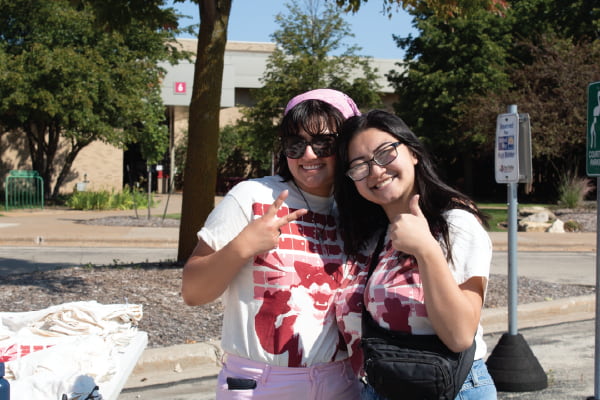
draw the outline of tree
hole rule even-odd
[[[504,90],[486,93],[471,100],[470,104],[466,104],[461,123],[470,132],[482,132],[487,133],[485,140],[481,142],[481,153],[486,149],[493,149],[495,137],[495,122],[497,114],[505,112],[508,104],[517,104],[519,112],[525,112],[530,115],[533,165],[534,177],[532,197],[543,200],[556,196],[557,183],[565,171],[584,171],[585,150],[586,102],[585,89],[589,83],[600,80],[600,71],[597,66],[600,59],[600,40],[574,43],[569,39],[559,38],[552,34],[538,38],[538,45],[530,42],[519,44],[521,48],[528,50],[528,58],[534,61],[527,65],[515,64],[510,71],[512,85]],[[485,101],[488,107],[474,106]]]
[[[508,85],[507,63],[508,49],[512,40],[510,19],[479,10],[466,17],[460,16],[448,20],[429,13],[414,13],[413,25],[421,32],[418,37],[395,38],[399,46],[406,50],[402,72],[390,72],[388,78],[394,86],[399,99],[395,106],[396,113],[420,136],[446,172],[448,181],[465,177],[463,190],[472,193],[472,181],[469,174],[472,170],[471,161],[474,149],[483,138],[473,135],[468,136],[459,122],[463,103],[473,96],[497,90]],[[484,102],[478,107],[486,107]]]
[[[229,15],[231,8],[231,0],[194,0],[199,6],[201,23],[198,37],[197,58],[190,110],[189,132],[188,153],[186,158],[184,192],[182,202],[182,219],[179,238],[178,261],[186,261],[196,244],[196,233],[214,206],[216,171],[216,159],[219,132],[218,121],[221,93],[220,89]],[[341,6],[351,4],[353,8],[347,10],[357,11],[364,0],[335,0]],[[444,5],[456,5],[458,0],[437,0],[431,8],[443,12]],[[479,2],[483,2],[488,6],[501,0],[470,0],[468,6],[480,7]],[[410,0],[409,4],[428,2],[425,0]],[[402,4],[401,0],[394,0],[395,3]],[[390,2],[383,0],[383,5]]]
[[[584,137],[579,127],[585,123],[584,89],[589,82],[600,79],[597,66],[599,62],[597,28],[600,24],[600,7],[587,1],[514,0],[507,14],[514,39],[511,43],[506,71],[510,75],[509,84],[498,90],[490,90],[465,101],[459,111],[458,125],[463,128],[463,135],[476,144],[472,152],[479,167],[475,171],[492,170],[493,164],[490,156],[494,143],[496,114],[505,112],[508,104],[517,104],[520,111],[530,113],[532,129],[532,150],[534,173],[533,191],[528,195],[544,202],[556,195],[556,183],[562,173],[573,169],[584,170]],[[478,178],[478,188],[491,194],[495,186],[489,173]]]
[[[102,141],[121,147],[144,138],[146,153],[150,155],[150,149],[164,151],[168,131],[161,123],[164,117],[159,82],[163,72],[157,66],[157,61],[169,59],[174,60],[180,56],[171,52],[164,43],[173,39],[173,32],[135,18],[113,30],[101,25],[94,8],[83,2],[74,4],[66,0],[29,1],[21,0],[12,1],[0,0],[3,11],[0,17],[0,58],[3,62],[0,68],[0,124],[5,129],[26,135],[32,166],[45,180],[46,197],[55,198],[69,175],[71,166],[80,151],[94,141]]]
[[[189,112],[188,144],[184,172],[185,178],[183,188],[182,211],[179,238],[178,261],[185,261],[194,249],[197,240],[195,235],[214,206],[218,141],[219,133],[219,116],[225,49],[227,38],[227,30],[232,0],[198,0],[201,22],[198,38],[192,95]]]
[[[378,94],[379,87],[376,71],[371,66],[368,58],[357,55],[359,47],[343,45],[343,40],[353,35],[348,24],[339,14],[334,5],[327,2],[323,8],[319,0],[307,0],[293,4],[286,3],[287,13],[279,13],[275,18],[280,28],[271,35],[276,47],[268,59],[267,66],[261,81],[264,86],[253,91],[253,96],[256,101],[254,106],[242,109],[243,118],[236,128],[244,133],[238,136],[245,139],[239,143],[239,147],[245,151],[248,159],[261,160],[262,173],[266,172],[271,163],[271,153],[265,149],[275,150],[277,135],[277,125],[282,116],[285,105],[293,96],[311,89],[327,87],[345,92],[364,108],[371,108],[382,104]],[[335,57],[332,53],[341,53]]]
[[[472,194],[474,189],[473,164],[480,157],[478,151],[484,143],[489,143],[488,132],[469,128],[468,120],[483,110],[489,110],[496,95],[515,84],[511,69],[520,70],[534,62],[534,54],[530,48],[539,46],[549,33],[557,37],[570,37],[573,42],[589,41],[599,23],[600,8],[585,1],[514,0],[502,16],[474,11],[465,16],[452,18],[438,17],[433,11],[413,10],[414,24],[420,31],[419,37],[396,38],[399,46],[405,48],[408,69],[403,72],[390,74],[390,78],[396,86],[400,99],[396,110],[424,139],[447,173],[447,178],[454,183],[464,179],[464,190]],[[495,108],[494,113],[505,112],[506,104],[499,110]],[[481,189],[485,186],[478,184],[476,188]]]
[[[518,42],[531,41],[535,46],[548,34],[556,35],[557,37],[570,38],[575,42],[588,42],[598,38],[598,31],[600,27],[600,3],[586,0],[511,0],[511,13],[515,16],[516,22],[513,27],[514,36]]]
[[[506,0],[403,0],[382,0],[382,12],[386,13],[390,16],[393,11],[395,6],[419,13],[426,12],[433,12],[436,16],[449,19],[450,18],[462,15],[468,15],[475,11],[484,10],[490,11],[494,13],[503,13],[508,6]],[[336,0],[336,4],[347,12],[357,12],[362,4],[369,0]]]

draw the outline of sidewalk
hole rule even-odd
[[[143,247],[178,248],[179,227],[150,227],[86,225],[81,221],[113,216],[125,216],[146,219],[148,215],[148,209],[131,210],[91,211],[83,211],[64,209],[48,208],[43,210],[39,209],[13,210],[9,211],[0,209],[0,246],[33,246],[37,245],[52,246],[109,247]],[[156,204],[150,211],[152,218],[161,218],[165,214],[173,214],[181,212],[181,193],[170,195],[155,195]]]
[[[31,246],[35,245],[56,246],[105,247],[127,247],[133,245],[137,247],[160,247],[177,248],[179,229],[175,227],[146,227],[87,225],[79,222],[86,220],[112,216],[136,216],[135,210],[117,211],[82,211],[52,208],[43,210],[39,209],[6,211],[0,208],[0,246]],[[597,238],[595,232],[571,233],[517,232],[517,251],[565,251],[592,252],[596,251]],[[181,213],[182,194],[163,195],[154,195],[157,203],[151,210],[152,217],[161,217],[165,214]],[[489,232],[495,251],[505,251],[508,247],[508,236],[506,232]],[[147,218],[148,210],[137,210],[137,216],[141,219]]]
[[[135,211],[79,211],[59,209],[0,211],[0,246],[66,246],[89,247],[116,247],[177,248],[179,227],[144,227],[87,225],[79,222],[86,220],[118,215],[135,217]],[[218,343],[210,342],[159,348],[146,349],[125,386],[126,389],[154,386],[204,377],[214,377],[218,371],[221,352]],[[520,328],[544,326],[561,323],[595,319],[595,296],[591,295],[518,306],[518,319]],[[517,237],[517,251],[522,252],[577,252],[596,253],[597,233],[528,233],[518,232]],[[508,309],[484,309],[482,323],[486,334],[507,332]],[[165,214],[181,213],[181,194],[174,194],[169,197],[165,195],[156,195],[157,204],[151,211],[152,217],[161,217]],[[506,251],[508,246],[507,232],[490,232],[495,252]],[[148,210],[138,210],[138,218],[147,218]],[[518,270],[520,274],[528,272],[526,268]],[[592,282],[594,277],[588,277]]]

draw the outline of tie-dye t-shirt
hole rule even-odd
[[[222,332],[222,348],[226,353],[279,366],[302,367],[348,358],[346,346],[338,331],[333,304],[335,294],[341,281],[343,257],[342,248],[336,229],[332,197],[321,197],[302,192],[312,210],[298,220],[282,227],[278,248],[252,258],[238,273],[222,297],[225,307]],[[288,189],[289,195],[277,214],[281,217],[301,208],[308,208],[297,187],[291,182],[283,182],[280,176],[271,176],[242,182],[234,187],[223,199],[209,216],[198,236],[215,250],[219,250],[234,238],[251,220],[261,217],[282,191]]]
[[[351,354],[353,367],[359,372],[362,367],[362,355],[360,349],[361,321],[362,302],[378,324],[388,329],[416,334],[435,334],[428,317],[424,301],[424,294],[418,266],[414,257],[393,249],[389,237],[386,235],[377,266],[366,285],[367,274],[370,262],[369,257],[365,256],[347,262],[341,286],[336,298],[336,318]],[[444,213],[449,225],[449,234],[453,252],[453,259],[449,266],[456,282],[460,284],[473,277],[484,277],[487,283],[492,255],[491,241],[488,234],[472,214],[463,210],[455,209]],[[483,358],[487,350],[480,324],[476,336],[476,350],[475,359]]]

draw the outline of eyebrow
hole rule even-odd
[[[372,153],[373,155],[383,147],[383,146],[388,145],[395,142],[384,142],[374,149]],[[349,166],[350,165],[356,161],[363,159],[365,159],[365,156],[360,156],[348,161]]]

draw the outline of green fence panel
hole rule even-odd
[[[12,170],[7,177],[5,183],[5,207],[8,211],[10,209],[27,208],[44,208],[44,191],[43,180],[37,171],[27,170]]]

